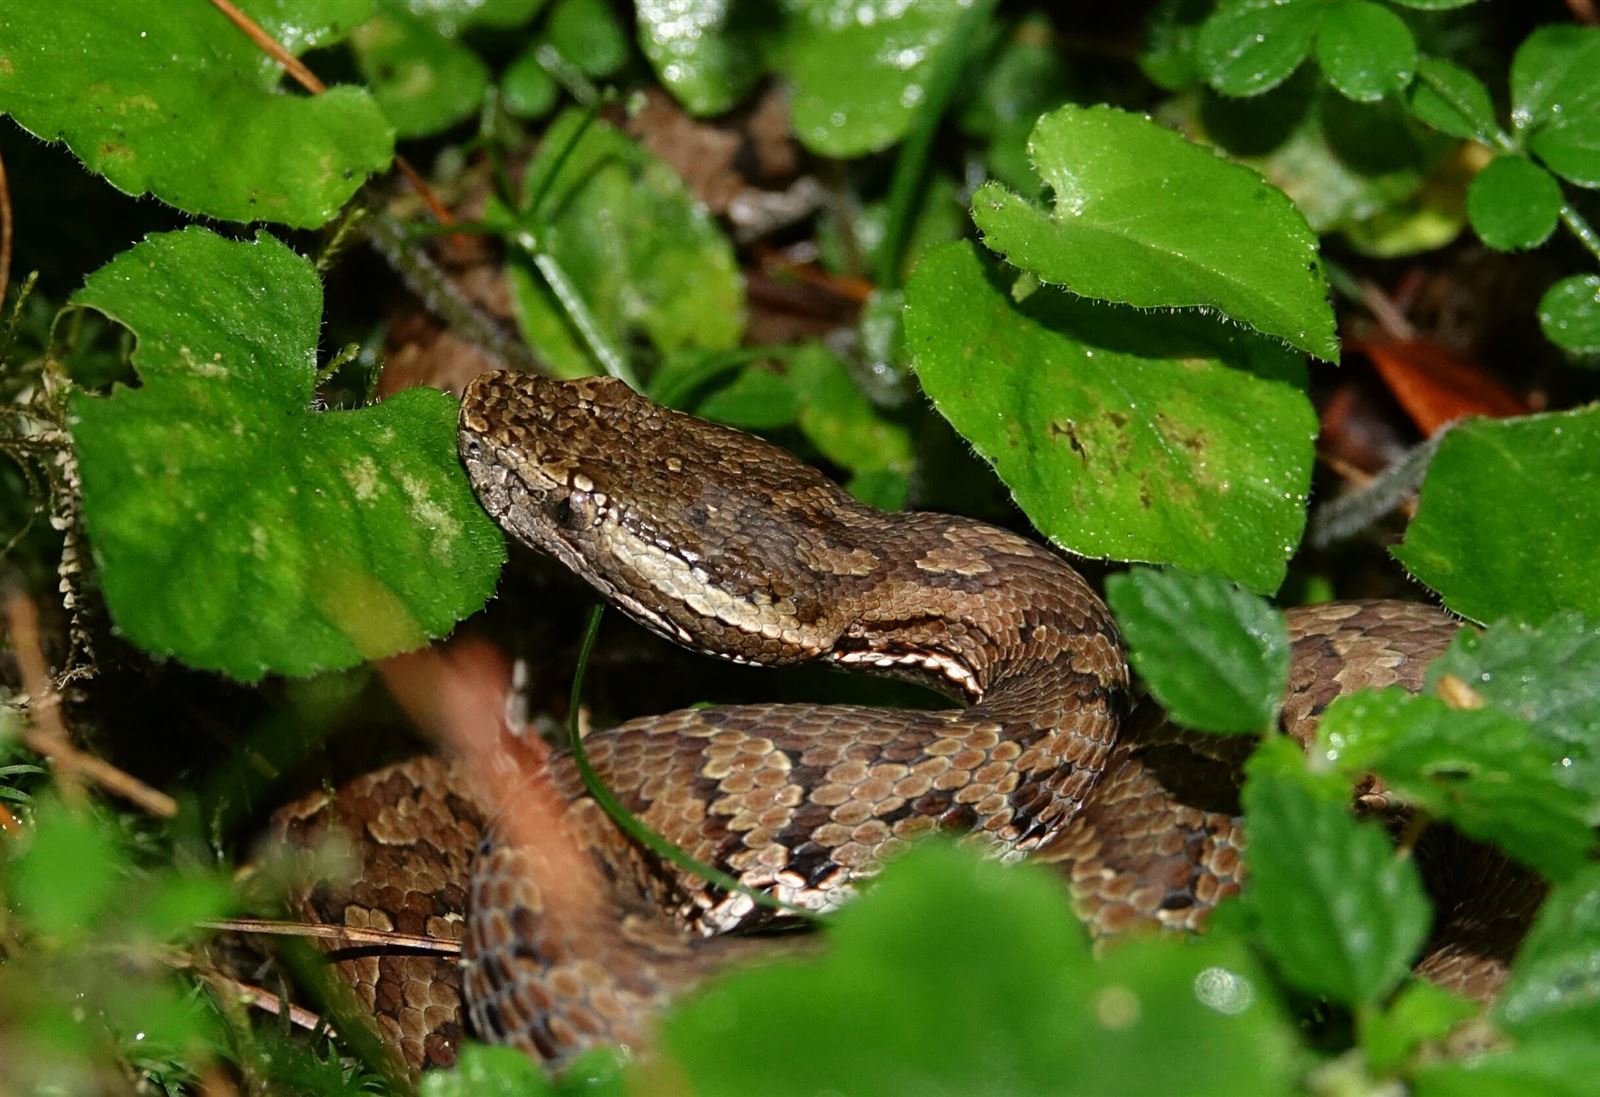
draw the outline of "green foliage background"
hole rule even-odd
[[[823,958],[748,971],[696,994],[664,1022],[661,1059],[627,1066],[599,1056],[554,1082],[519,1057],[477,1047],[424,1092],[972,1093],[1583,1093],[1600,1072],[1600,879],[1593,866],[1600,796],[1600,414],[1592,371],[1600,358],[1600,29],[1459,0],[1160,0],[1111,15],[991,1],[488,0],[248,0],[254,21],[336,86],[309,96],[204,0],[17,0],[0,8],[0,100],[21,270],[41,276],[7,295],[0,507],[12,585],[53,606],[58,559],[74,559],[51,653],[70,686],[68,711],[112,754],[152,757],[183,795],[179,818],[159,825],[85,801],[20,745],[31,700],[10,681],[0,741],[0,806],[18,821],[0,864],[0,1092],[211,1091],[220,1077],[249,1092],[406,1091],[413,1084],[352,1038],[297,1038],[221,993],[198,923],[263,902],[227,872],[279,785],[374,701],[366,663],[441,638],[488,601],[507,553],[455,463],[453,401],[424,388],[372,403],[388,304],[343,291],[363,278],[353,239],[371,240],[459,332],[559,377],[608,372],[671,405],[765,434],[832,469],[863,500],[1025,521],[1065,551],[1120,566],[1106,588],[1148,689],[1185,726],[1259,739],[1243,790],[1251,884],[1205,939],[1130,941],[1093,955],[1055,879],[938,845],[914,852],[829,925]],[[1366,279],[1391,280],[1412,257],[1482,245],[1540,282],[1507,384],[1537,361],[1543,413],[1455,425],[1431,451],[1412,518],[1390,557],[1356,544],[1348,557],[1302,545],[1316,472],[1314,387],[1335,370]],[[699,117],[736,110],[773,84],[786,89],[791,133],[831,192],[801,241],[830,277],[870,283],[869,299],[829,340],[751,344],[747,248],[621,126],[653,88]],[[1413,809],[1494,844],[1550,881],[1553,891],[1498,1003],[1483,1009],[1410,974],[1436,915],[1413,860],[1349,807],[1351,786],[1370,773]],[[1331,706],[1309,756],[1274,731],[1287,665],[1282,616],[1267,602],[1370,591],[1413,579],[1470,622],[1432,676],[1439,695],[1370,691]],[[491,183],[475,231],[502,250],[519,343],[463,314],[420,262],[428,228],[380,187],[399,141],[445,190],[464,190],[474,160]],[[86,605],[107,613],[99,666],[69,624]],[[189,758],[179,723],[225,728]],[[705,678],[699,697],[744,688]]]

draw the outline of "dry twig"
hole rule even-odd
[[[51,760],[64,789],[75,790],[79,779],[88,780],[161,818],[172,818],[178,813],[176,800],[99,758],[73,747],[60,716],[60,695],[53,687],[39,637],[37,607],[26,595],[13,591],[6,598],[6,613],[12,645],[19,664],[23,686],[29,700],[27,707],[30,725],[22,740],[29,748]]]

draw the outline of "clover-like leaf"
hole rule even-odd
[[[1592,617],[1600,616],[1600,571],[1589,565],[1600,539],[1600,507],[1574,504],[1600,498],[1600,405],[1506,420],[1474,420],[1454,428],[1441,444],[1421,489],[1417,515],[1393,553],[1415,577],[1437,591],[1452,610],[1479,622],[1511,618],[1537,623],[1561,610],[1578,610]]]
[[[809,0],[787,5],[789,17],[777,54],[779,66],[795,87],[790,107],[793,129],[798,139],[813,151],[828,157],[852,157],[882,149],[900,139],[912,122],[934,70],[937,56],[972,5],[961,3],[905,3],[901,0]]]
[[[188,212],[237,221],[268,221],[313,228],[329,221],[372,173],[386,168],[393,155],[393,130],[370,95],[357,87],[336,87],[315,98],[278,92],[282,72],[215,7],[147,3],[140,0],[103,0],[97,3],[15,3],[0,5],[0,109],[43,140],[64,141],[87,167],[129,195],[149,194]],[[263,14],[264,27],[302,48],[331,41],[370,11],[370,0],[322,6],[314,13],[279,4]]]
[[[995,468],[1041,533],[1081,555],[1176,564],[1190,571],[1222,574],[1260,592],[1276,589],[1302,529],[1317,421],[1298,384],[1300,363],[1279,345],[1195,314],[1139,313],[1071,299],[1044,288],[1019,305],[969,243],[952,243],[928,252],[907,289],[906,336],[921,384],[940,412]]]
[[[729,108],[750,88],[763,71],[763,41],[775,31],[771,10],[759,5],[739,4],[729,0],[637,0],[635,7],[641,48],[662,82],[690,112],[699,115],[716,114]]]
[[[1316,57],[1329,82],[1343,94],[1354,100],[1370,102],[1401,92],[1411,83],[1418,61],[1417,46],[1409,28],[1393,11],[1371,0],[1337,0],[1324,16],[1316,39]]]
[[[1310,50],[1323,12],[1323,5],[1302,0],[1225,0],[1200,28],[1195,49],[1203,73],[1214,90],[1229,96],[1255,96],[1279,85],[1297,69]]]
[[[303,675],[417,647],[481,605],[491,591],[504,555],[503,541],[475,501],[455,455],[455,405],[447,395],[424,389],[406,391],[371,409],[320,413],[311,411],[322,290],[309,263],[268,235],[242,244],[193,228],[148,238],[92,275],[73,301],[125,323],[140,339],[133,360],[144,384],[102,398],[79,392],[72,401],[72,429],[81,467],[84,517],[106,602],[119,631],[147,650],[249,680],[269,672]]]
[[[604,0],[554,0],[545,25],[545,31],[551,44],[564,58],[581,72],[592,77],[611,76],[628,61],[630,44],[617,21],[611,4]]]
[[[1128,643],[1130,660],[1157,700],[1175,721],[1187,727],[1216,732],[1260,733],[1274,725],[1288,675],[1290,652],[1288,634],[1282,616],[1262,600],[1219,578],[1137,568],[1107,580],[1107,598]]]
[[[1111,108],[1065,106],[1041,118],[1032,133],[1029,156],[1053,193],[1054,208],[1047,213],[993,181],[979,188],[973,199],[973,216],[987,244],[1016,266],[1079,295],[1143,307],[1207,307],[1324,360],[1337,361],[1333,313],[1328,303],[1314,234],[1288,198],[1250,169],[1228,162],[1147,119]]]
[[[1004,867],[965,850],[937,844],[915,850],[889,866],[874,887],[830,922],[826,953],[815,961],[777,963],[724,978],[680,1005],[665,1023],[663,1045],[691,1090],[706,1097],[749,1093],[755,1077],[762,1092],[778,1097],[837,1092],[887,1097],[949,1093],[1158,1096],[1172,1091],[1168,1050],[1179,1042],[1189,1053],[1182,1085],[1186,1095],[1283,1094],[1289,1086],[1291,1034],[1267,984],[1243,948],[1219,936],[1195,942],[1130,940],[1098,962],[1091,956],[1058,880],[1033,867]],[[954,988],[959,988],[961,1009],[949,1008]]]
[[[1551,170],[1571,183],[1588,188],[1600,188],[1600,112],[1561,121],[1541,128],[1530,141],[1530,149]]]
[[[1593,357],[1600,356],[1600,275],[1572,275],[1555,283],[1546,291],[1539,303],[1539,318],[1542,329],[1551,342],[1577,355]]]
[[[1249,871],[1246,892],[1266,946],[1287,977],[1299,988],[1355,1007],[1377,1002],[1405,978],[1430,929],[1431,913],[1415,863],[1394,857],[1392,840],[1377,822],[1357,822],[1345,805],[1348,794],[1310,776],[1300,745],[1284,736],[1264,744],[1249,761],[1242,795],[1249,846],[1245,855]]]
[[[1488,90],[1478,78],[1463,68],[1438,58],[1424,57],[1417,64],[1417,79],[1410,91],[1408,105],[1414,116],[1440,132],[1456,137],[1490,143],[1497,128],[1493,103]]]
[[[1467,212],[1474,229],[1485,243],[1499,250],[1532,249],[1543,243],[1555,229],[1564,201],[1560,186],[1548,171],[1522,156],[1506,155],[1495,159],[1474,177],[1468,189]]]
[[[1595,72],[1600,70],[1600,28],[1558,24],[1536,28],[1518,47],[1513,60],[1510,77],[1513,125],[1521,132],[1564,118],[1581,118],[1600,110],[1600,82],[1594,79]]]

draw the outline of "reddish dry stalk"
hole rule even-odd
[[[19,664],[23,687],[29,697],[28,713],[31,726],[22,739],[29,748],[53,761],[62,787],[70,796],[78,792],[78,778],[84,778],[161,818],[172,818],[178,813],[176,800],[99,758],[76,749],[71,743],[59,714],[60,698],[52,685],[39,637],[37,608],[32,600],[20,592],[11,592],[5,604],[13,648]]]
[[[0,157],[0,304],[3,304],[8,288],[12,254],[13,238],[13,221],[8,182],[2,157]]]
[[[376,946],[453,955],[460,953],[460,944],[456,941],[429,936],[396,931],[326,924],[246,918],[199,921],[198,926],[219,931],[266,935],[292,936],[333,941],[339,949]]]
[[[531,729],[525,736],[506,726],[503,707],[511,675],[503,654],[485,642],[471,640],[454,643],[443,652],[428,649],[383,661],[378,667],[392,695],[418,726],[446,745],[466,771],[507,843],[535,851],[549,868],[540,881],[548,908],[562,908],[562,913],[550,915],[568,924],[583,925],[608,909],[604,885],[593,862],[574,841],[564,825],[567,804],[547,778],[549,748]]]
[[[245,983],[214,972],[200,974],[204,980],[219,997],[225,996],[262,1011],[276,1016],[287,1015],[291,1023],[306,1030],[314,1031],[323,1025],[323,1019],[314,1011],[286,1002],[282,997],[260,987]]]

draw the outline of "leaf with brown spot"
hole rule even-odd
[[[1301,533],[1317,423],[1302,390],[1301,360],[1274,342],[1193,314],[1143,312],[1070,298],[1046,287],[1017,304],[971,246],[962,242],[929,252],[908,288],[907,334],[920,380],[937,408],[994,467],[1039,530],[1060,545],[1083,555],[1168,563],[1227,576],[1261,592],[1275,589]]]

